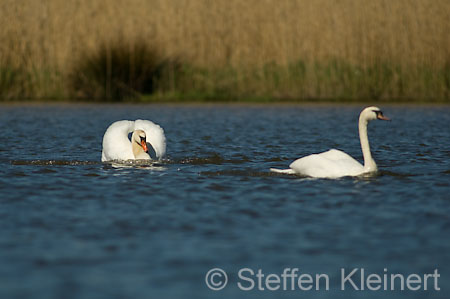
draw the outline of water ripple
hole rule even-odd
[[[370,142],[380,171],[376,175],[336,179],[315,179],[269,172],[270,167],[287,165],[296,158],[337,147],[362,162],[357,129],[357,116],[362,106],[247,106],[73,105],[3,107],[0,111],[0,137],[0,226],[1,298],[61,298],[65,296],[106,298],[185,297],[196,298],[227,297],[296,297],[299,293],[243,292],[231,287],[221,293],[213,293],[201,284],[208,269],[221,267],[230,272],[230,281],[236,278],[235,270],[245,267],[263,270],[267,273],[281,273],[284,267],[299,267],[310,273],[336,273],[342,267],[362,267],[371,272],[394,268],[399,273],[419,273],[450,264],[450,180],[450,131],[441,129],[443,124],[450,124],[450,107],[401,107],[386,105],[383,111],[396,120],[389,123],[373,123],[369,129]],[[124,161],[100,162],[103,132],[113,120],[148,118],[162,125],[167,135],[168,157],[161,161]],[[393,293],[383,292],[385,298],[410,298],[411,292]],[[333,293],[307,293],[311,297],[337,297]],[[347,292],[340,294],[346,298],[359,298],[360,293]],[[450,284],[443,280],[440,288],[448,288]],[[18,144],[12,150],[4,144]],[[179,296],[167,295],[171,289]]]

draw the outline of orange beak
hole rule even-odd
[[[148,152],[147,143],[146,145],[146,140],[142,140],[141,143],[141,145],[144,151],[147,152]]]
[[[389,118],[384,116],[384,115],[379,114],[377,117],[377,119],[381,120],[385,120],[389,121],[390,119]]]

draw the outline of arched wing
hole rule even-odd
[[[128,138],[128,133],[133,132],[134,121],[122,120],[121,121],[117,121],[110,125],[106,131],[103,138],[102,149],[102,162],[114,160],[122,160],[135,159],[132,151],[131,144]]]

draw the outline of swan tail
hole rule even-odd
[[[277,173],[290,174],[295,174],[295,171],[292,169],[282,169],[270,168],[270,171],[273,172]]]

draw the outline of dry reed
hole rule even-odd
[[[0,0],[0,98],[29,98],[67,97],[74,94],[66,89],[68,75],[84,53],[95,51],[107,41],[121,39],[125,47],[134,40],[144,41],[168,57],[177,57],[186,63],[185,72],[171,85],[174,91],[181,93],[209,92],[212,97],[222,92],[227,96],[245,97],[264,96],[279,98],[327,99],[338,98],[360,99],[374,97],[381,99],[399,98],[448,100],[450,85],[450,1],[444,0],[218,0],[79,0],[75,1],[55,0],[32,1],[18,0]]]

